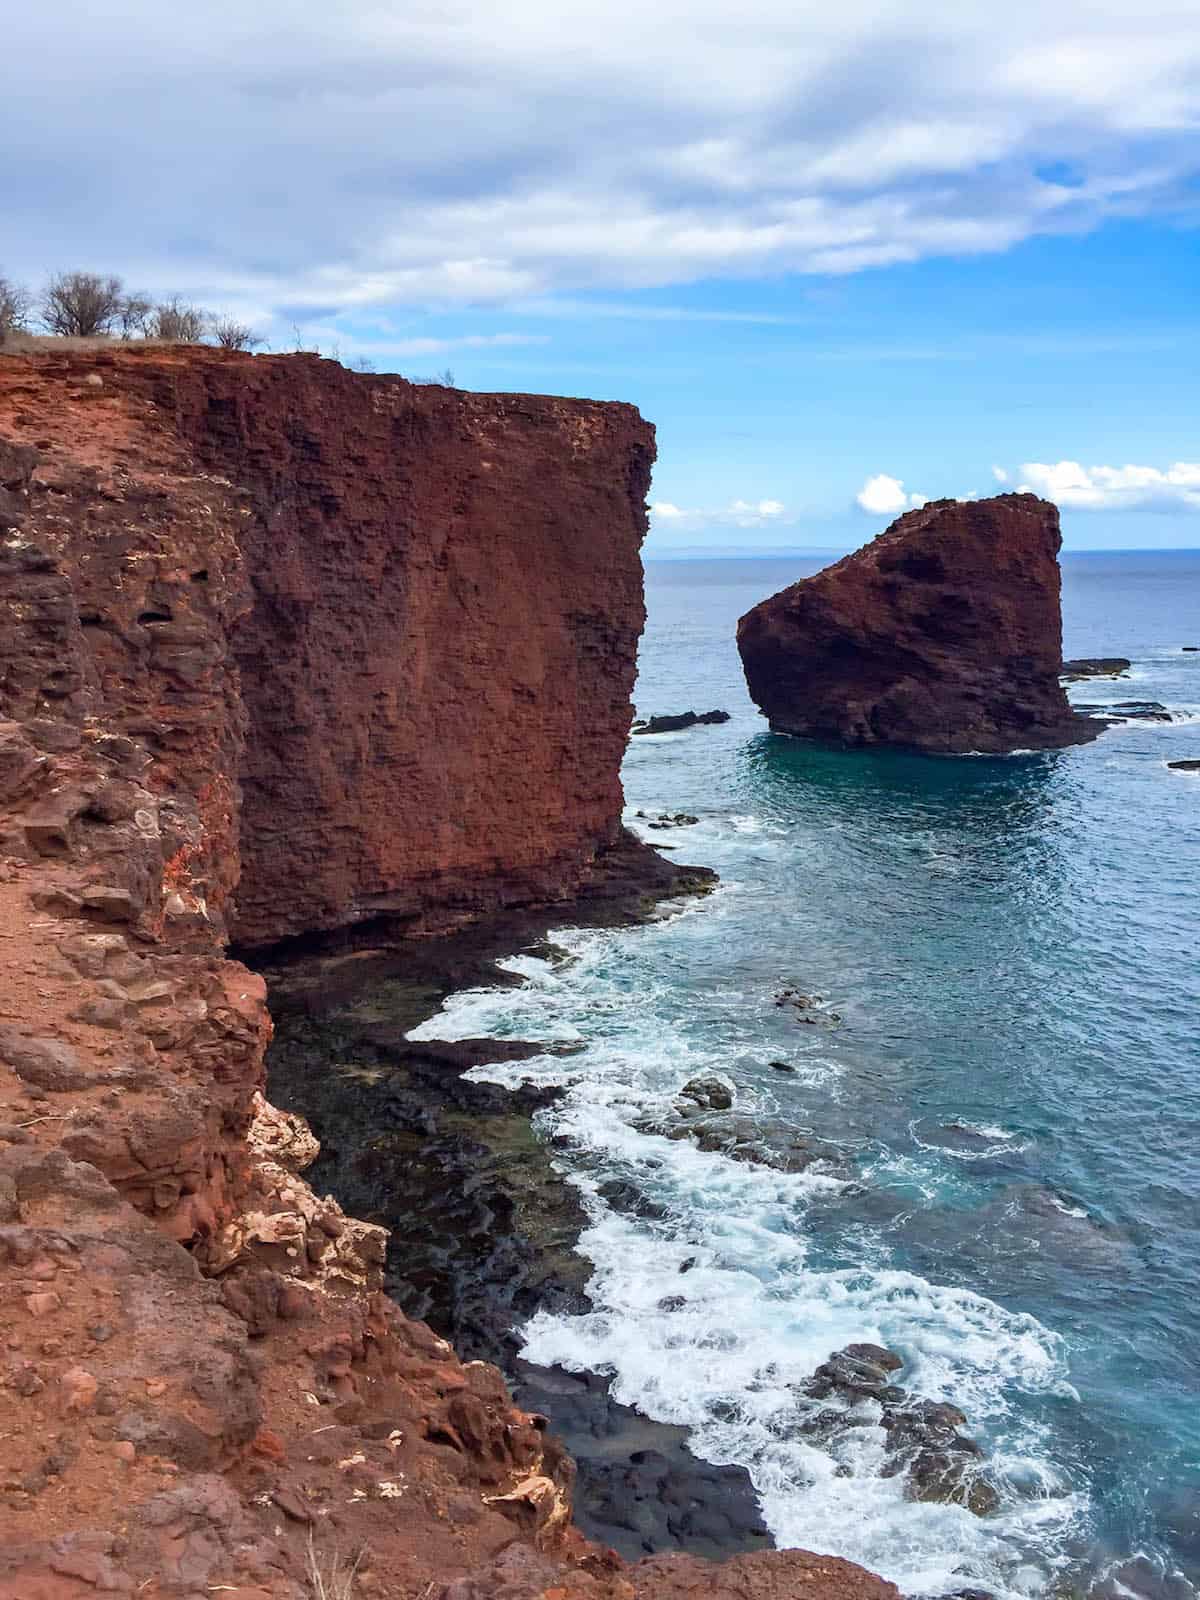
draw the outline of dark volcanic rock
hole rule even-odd
[[[1148,701],[1124,701],[1104,703],[1078,703],[1076,709],[1088,715],[1097,716],[1110,715],[1121,720],[1132,720],[1170,723],[1174,719],[1165,706],[1158,702]]]
[[[680,1091],[680,1096],[706,1109],[721,1111],[731,1109],[733,1102],[733,1095],[729,1086],[721,1078],[711,1075],[697,1077],[688,1081]]]
[[[611,1398],[609,1380],[594,1373],[571,1374],[560,1368],[543,1368],[518,1360],[513,1386],[519,1404],[533,1412],[546,1414],[577,1464],[576,1520],[586,1533],[615,1549],[627,1559],[679,1550],[710,1558],[770,1547],[771,1538],[761,1518],[756,1495],[744,1468],[703,1463],[686,1447],[687,1429],[653,1421]]]
[[[906,514],[866,547],[759,604],[740,620],[737,638],[750,692],[776,731],[854,746],[889,744],[945,753],[1058,747],[1094,738],[1103,724],[1074,714],[1059,681],[1061,662],[1060,577],[1057,556],[1061,541],[1057,508],[1031,495],[1012,494],[976,502],[937,501]]]
[[[983,1451],[974,1440],[958,1431],[968,1419],[952,1404],[916,1398],[892,1380],[904,1364],[899,1356],[883,1347],[860,1342],[832,1354],[804,1384],[801,1392],[807,1401],[840,1400],[847,1408],[803,1412],[796,1426],[811,1441],[827,1449],[847,1427],[864,1425],[859,1402],[872,1401],[883,1407],[877,1424],[884,1431],[885,1477],[905,1477],[907,1498],[919,1501],[960,1504],[980,1517],[990,1515],[1000,1504],[1000,1495],[983,1468]]]
[[[721,710],[713,710],[706,713],[698,714],[693,711],[677,714],[653,716],[646,720],[635,723],[632,729],[633,734],[643,735],[685,730],[697,725],[715,725],[730,721],[730,714]]]
[[[674,1141],[691,1141],[702,1151],[721,1154],[732,1160],[788,1172],[803,1172],[815,1166],[844,1175],[848,1170],[845,1152],[823,1140],[794,1128],[787,1119],[713,1112],[699,1108],[695,1114],[685,1104],[679,1104],[680,1121],[655,1129]]]
[[[636,814],[638,819],[644,821],[649,828],[655,830],[661,830],[694,825],[700,821],[698,817],[688,813],[660,813],[655,817],[650,819],[644,811],[639,810]]]
[[[1124,675],[1131,666],[1130,660],[1123,658],[1078,658],[1064,661],[1059,674],[1063,681],[1072,682],[1092,677],[1116,677]]]
[[[877,1399],[903,1399],[903,1392],[893,1385],[891,1375],[903,1366],[902,1360],[887,1348],[866,1344],[855,1344],[835,1353],[819,1367],[805,1385],[805,1392],[814,1399],[824,1399],[838,1393],[857,1399],[865,1396]]]
[[[357,1207],[359,1214],[387,1228],[404,1248],[391,1250],[384,1276],[386,1289],[408,1314],[425,1321],[470,1359],[490,1360],[509,1368],[519,1343],[513,1328],[539,1308],[576,1313],[589,1307],[583,1290],[590,1270],[573,1248],[586,1219],[575,1193],[552,1171],[549,1152],[530,1129],[530,1116],[558,1092],[527,1087],[512,1092],[462,1077],[467,1069],[482,1062],[529,1057],[547,1047],[531,1042],[486,1040],[405,1044],[388,1025],[370,1024],[348,1011],[317,1019],[295,1013],[282,1018],[271,1052],[271,1090],[284,1108],[302,1110],[322,1143],[311,1181]]]

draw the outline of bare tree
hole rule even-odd
[[[209,330],[214,342],[218,347],[230,350],[249,352],[263,345],[264,340],[253,333],[249,326],[240,323],[228,317],[215,317],[210,320]]]
[[[372,374],[376,372],[376,367],[374,361],[366,355],[357,355],[350,364],[351,369],[361,374]]]
[[[146,335],[155,309],[153,301],[145,295],[130,294],[123,297],[116,319],[123,340],[130,340],[137,334]]]
[[[442,386],[450,388],[457,388],[453,371],[448,368],[431,376],[414,376],[408,381],[420,386]]]
[[[55,275],[44,289],[40,304],[41,319],[50,333],[62,336],[91,337],[107,335],[119,318],[124,297],[120,278],[77,271]]]
[[[25,328],[32,303],[32,296],[24,287],[0,275],[0,344],[4,341],[10,332]]]
[[[199,343],[203,339],[208,319],[202,310],[185,302],[179,296],[174,296],[155,307],[149,323],[149,336],[162,340],[189,343]]]

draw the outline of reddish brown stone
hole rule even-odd
[[[300,1175],[317,1148],[260,1097],[270,1024],[263,981],[224,956],[230,924],[255,943],[392,910],[421,932],[515,902],[552,901],[610,878],[675,880],[660,859],[620,839],[618,777],[642,606],[637,551],[653,437],[629,408],[519,397],[472,396],[348,374],[332,363],[149,347],[66,352],[0,359],[1,514],[21,535],[0,544],[0,843],[21,865],[0,873],[0,1102],[37,1109],[0,1151],[0,1303],[28,1309],[0,1378],[5,1468],[17,1485],[0,1504],[0,1600],[87,1600],[96,1593],[296,1599],[355,1587],[384,1595],[635,1600],[633,1575],[571,1525],[572,1463],[486,1366],[461,1367],[450,1347],[379,1294],[385,1236],[315,1196]],[[120,1028],[104,1030],[97,1000],[121,1004]],[[57,817],[33,810],[45,793],[68,797]],[[37,1370],[19,1352],[29,1345],[51,1358]]]
[[[737,1556],[718,1564],[686,1556],[652,1557],[631,1570],[638,1600],[801,1600],[801,1596],[818,1600],[900,1600],[896,1586],[836,1557],[815,1555],[802,1551],[772,1551]]]
[[[1030,494],[1008,494],[980,502],[937,501],[905,514],[873,542],[819,573],[763,601],[739,620],[738,643],[751,695],[777,731],[854,746],[889,744],[947,753],[1057,747],[1095,738],[1104,724],[1072,713],[1060,683],[1061,637],[1058,511]]]
[[[655,436],[633,407],[545,397],[483,395],[354,374],[317,358],[224,359],[195,353],[189,363],[119,363],[105,382],[147,396],[199,462],[249,492],[237,536],[252,603],[231,634],[250,729],[241,770],[241,873],[235,934],[251,944],[386,913],[445,926],[502,905],[570,896],[586,881],[595,854],[617,843],[621,802],[619,776],[643,612],[640,557]],[[212,652],[199,630],[171,647]],[[163,638],[177,622],[149,624],[160,654]]]

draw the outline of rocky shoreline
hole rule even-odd
[[[543,938],[551,923],[631,924],[652,913],[647,899],[621,906],[582,905],[482,926],[456,936],[342,957],[316,954],[268,967],[277,1029],[267,1060],[272,1101],[303,1116],[322,1144],[308,1178],[355,1214],[387,1229],[404,1247],[390,1252],[383,1285],[405,1313],[425,1321],[464,1358],[497,1364],[521,1406],[545,1416],[576,1464],[574,1515],[581,1530],[631,1560],[676,1551],[715,1559],[772,1546],[745,1470],[704,1464],[687,1447],[685,1429],[652,1421],[614,1400],[602,1375],[542,1368],[521,1359],[518,1326],[539,1309],[575,1314],[587,1311],[589,1266],[574,1248],[588,1220],[576,1192],[555,1169],[552,1150],[534,1134],[530,1119],[560,1092],[527,1087],[511,1091],[462,1077],[472,1065],[521,1059],[561,1048],[537,1042],[489,1039],[410,1043],[404,1034],[431,1016],[454,988],[514,980],[494,959],[517,948],[552,955]],[[685,869],[684,884],[703,883],[702,869]]]
[[[462,1077],[472,1066],[576,1049],[535,1041],[483,1039],[410,1042],[405,1036],[458,987],[521,981],[493,962],[501,950],[553,957],[542,919],[361,957],[354,963],[302,960],[271,969],[267,976],[286,993],[269,1058],[271,1095],[281,1105],[304,1116],[323,1142],[311,1176],[346,1208],[404,1240],[385,1272],[385,1287],[407,1313],[422,1317],[462,1354],[496,1363],[520,1405],[544,1417],[576,1462],[575,1518],[580,1529],[630,1560],[668,1551],[719,1559],[771,1546],[748,1475],[742,1468],[711,1466],[690,1453],[686,1429],[655,1422],[614,1400],[604,1374],[540,1368],[522,1359],[519,1325],[540,1308],[568,1316],[589,1312],[588,1267],[574,1247],[588,1219],[576,1192],[556,1171],[553,1148],[537,1137],[530,1120],[562,1092],[527,1085],[511,1090]],[[952,1405],[920,1401],[895,1382],[903,1358],[872,1345],[832,1352],[797,1395],[790,1427],[810,1445],[835,1455],[865,1430],[880,1428],[890,1473],[904,1476],[909,1499],[955,1503],[983,1517],[1000,1503],[979,1447],[963,1430],[969,1419]],[[827,1141],[738,1110],[732,1088],[717,1075],[686,1082],[667,1120],[649,1130],[731,1158],[795,1173],[812,1169],[850,1176],[848,1155]],[[659,1221],[652,1203],[633,1184],[613,1182],[599,1191],[612,1208]],[[785,988],[776,998],[803,1022],[838,1025],[822,999]]]

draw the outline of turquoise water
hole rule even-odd
[[[692,1427],[700,1454],[749,1467],[777,1540],[856,1558],[921,1595],[975,1586],[1001,1596],[1106,1586],[1183,1594],[1200,1579],[1200,971],[1194,926],[1200,879],[1200,780],[1166,770],[1166,760],[1200,755],[1200,656],[1180,649],[1200,642],[1200,553],[1065,557],[1064,616],[1067,654],[1131,656],[1130,680],[1079,685],[1077,699],[1158,699],[1177,720],[1115,727],[1086,748],[1002,759],[829,752],[770,735],[746,696],[733,639],[739,613],[820,562],[651,563],[638,712],[729,709],[729,724],[632,742],[624,774],[629,812],[684,809],[700,817],[697,826],[649,836],[722,874],[719,892],[646,930],[559,934],[575,959],[564,966],[518,956],[524,987],[459,995],[424,1033],[576,1038],[586,1050],[483,1072],[564,1082],[569,1092],[544,1119],[594,1218],[582,1246],[596,1267],[591,1316],[535,1319],[526,1332],[531,1357],[613,1371],[618,1398]],[[993,1517],[905,1500],[901,1480],[884,1476],[876,1427],[853,1430],[828,1454],[787,1427],[794,1385],[834,1349],[859,1338],[885,1342],[906,1356],[905,1386],[959,1404],[990,1458],[1002,1505]],[[779,1117],[840,1146],[844,1162],[798,1175],[735,1162],[656,1133],[681,1085],[698,1071],[717,1071],[736,1086],[739,1108]],[[619,1175],[667,1207],[666,1219],[648,1222],[608,1211],[595,1189]],[[787,983],[827,1000],[841,1025],[805,1026],[772,998]]]

